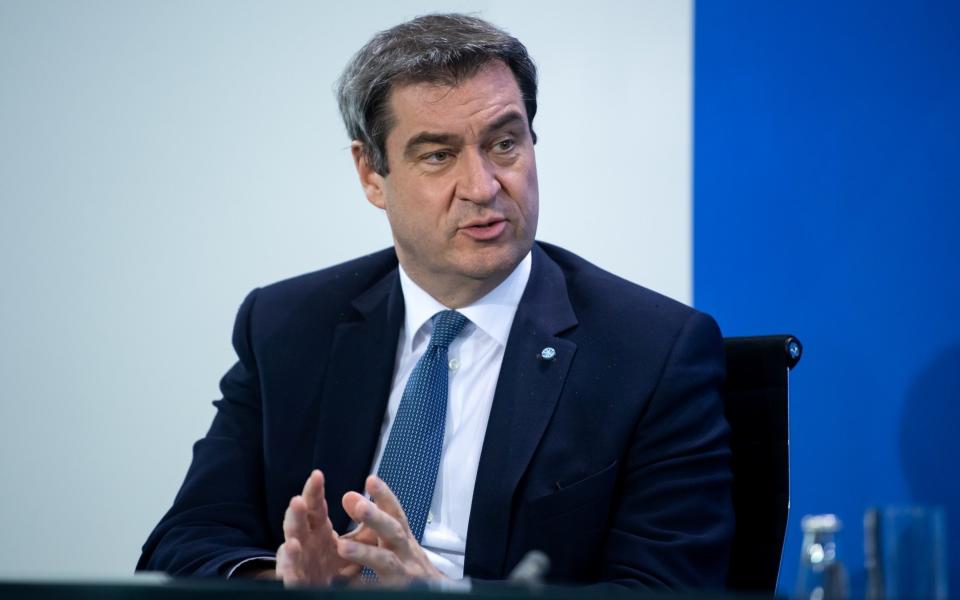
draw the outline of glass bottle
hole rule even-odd
[[[846,600],[849,594],[848,589],[847,573],[837,555],[836,535],[842,527],[840,520],[831,514],[805,516],[801,522],[803,538],[799,569],[796,584],[795,600]]]

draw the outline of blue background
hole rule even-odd
[[[757,0],[734,2],[697,2],[695,24],[694,198],[694,286],[696,306],[715,315],[727,336],[789,331],[805,343],[806,353],[791,379],[792,505],[779,588],[784,594],[792,592],[801,540],[798,520],[806,513],[836,512],[845,523],[840,552],[850,570],[855,595],[863,593],[862,514],[872,504],[943,504],[948,512],[950,579],[955,593],[960,582],[960,500],[957,472],[960,384],[960,281],[958,231],[960,220],[960,3],[943,1],[774,3]]]

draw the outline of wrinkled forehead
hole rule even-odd
[[[455,81],[409,81],[394,86],[389,95],[386,104],[390,121],[388,136],[396,130],[429,130],[433,128],[459,128],[470,123],[477,124],[495,118],[504,112],[514,110],[527,118],[522,95],[513,72],[501,61],[490,61],[473,72],[472,76]]]

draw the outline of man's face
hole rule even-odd
[[[538,185],[533,143],[521,94],[510,68],[496,60],[456,87],[421,84],[400,85],[390,94],[389,105],[394,124],[385,141],[389,172],[384,178],[361,168],[361,179],[370,202],[386,211],[401,264],[412,279],[436,297],[465,286],[485,293],[500,283],[529,251],[536,232],[538,213]]]

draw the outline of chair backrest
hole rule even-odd
[[[732,556],[727,578],[727,589],[743,591],[774,592],[779,571],[789,506],[788,375],[802,355],[802,344],[792,335],[773,335],[767,336],[725,338],[727,377],[725,389],[725,412],[731,427],[733,486],[733,500],[736,522]]]

